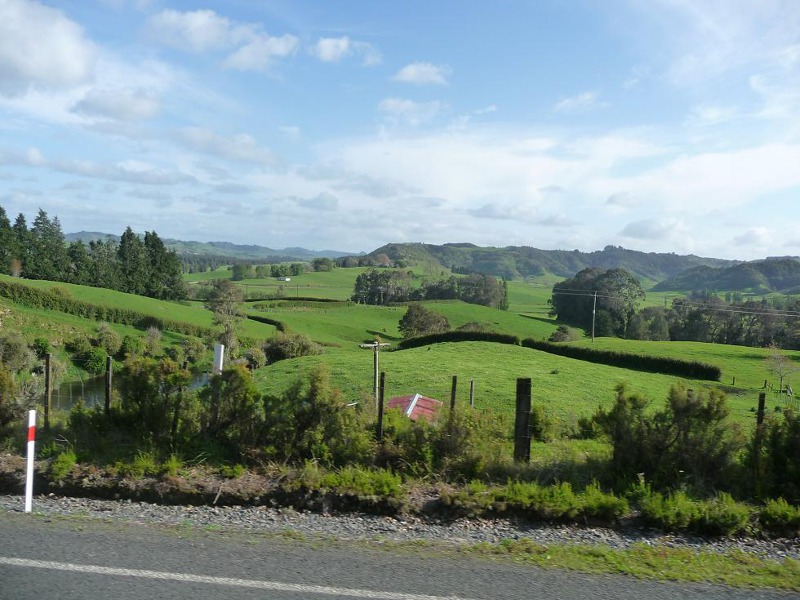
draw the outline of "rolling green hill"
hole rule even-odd
[[[697,266],[661,282],[653,287],[653,291],[700,290],[735,291],[763,294],[775,292],[796,293],[800,288],[800,259],[793,257],[782,257],[748,262],[721,268],[715,268],[711,266]]]
[[[543,250],[525,246],[500,248],[490,247],[479,247],[468,243],[439,245],[423,244],[400,244],[392,243],[379,248],[368,254],[367,258],[380,262],[380,256],[384,255],[397,264],[434,265],[462,273],[486,273],[509,279],[550,274],[563,278],[570,277],[586,267],[613,268],[625,268],[641,278],[661,281],[696,266],[730,266],[734,261],[686,255],[645,253],[608,245],[604,250],[587,253],[579,251]]]

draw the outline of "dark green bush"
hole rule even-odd
[[[771,534],[784,537],[797,537],[800,533],[800,508],[789,504],[783,497],[776,500],[768,500],[763,508],[759,511],[758,518],[759,523],[763,530]]]
[[[610,410],[597,410],[594,420],[600,430],[609,437],[613,447],[611,467],[620,483],[631,482],[641,474],[657,489],[677,488],[687,483],[698,489],[718,489],[729,483],[734,476],[735,458],[745,443],[736,424],[731,422],[724,395],[718,390],[694,392],[680,385],[672,386],[664,411],[648,412],[649,401],[638,395],[628,395],[625,386],[621,384],[617,388],[616,402]]]
[[[463,331],[457,330],[452,331],[406,339],[402,341],[398,344],[398,349],[402,350],[424,346],[437,343],[452,342],[464,342],[471,341],[492,342],[513,345],[519,345],[521,340],[516,336],[491,332],[473,331]]]
[[[273,363],[282,360],[307,356],[317,355],[322,353],[322,348],[305,335],[299,334],[290,334],[279,332],[275,336],[264,343],[263,350],[269,363]]]

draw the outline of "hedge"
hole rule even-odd
[[[520,338],[516,336],[491,332],[450,331],[446,332],[405,339],[398,344],[397,349],[401,350],[419,347],[437,343],[450,342],[464,342],[468,341],[491,342],[512,345],[520,345]]]
[[[697,379],[719,381],[721,377],[721,370],[718,366],[695,361],[688,361],[675,358],[636,354],[605,350],[601,350],[579,346],[559,344],[529,338],[522,341],[522,346],[533,349],[570,358],[633,370],[644,371],[670,375],[691,379]]]
[[[190,336],[202,337],[214,334],[211,328],[205,327],[144,314],[130,309],[98,305],[67,297],[54,290],[39,289],[12,282],[0,281],[0,296],[4,297],[19,305],[35,308],[57,311],[92,320],[133,326],[142,329],[153,326],[160,329]]]
[[[277,330],[284,333],[288,331],[288,326],[283,322],[268,317],[249,314],[245,316],[249,319],[257,322],[274,326]]]

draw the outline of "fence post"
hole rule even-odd
[[[45,431],[49,431],[50,427],[50,414],[52,390],[51,367],[51,353],[47,353],[45,356],[45,387],[44,410],[44,425]]]
[[[530,448],[531,442],[530,427],[531,405],[531,378],[518,378],[516,386],[516,402],[514,456],[514,462],[530,462]]]
[[[755,489],[757,497],[761,497],[763,485],[761,474],[761,448],[763,440],[763,425],[765,413],[765,404],[766,392],[759,392],[757,415],[757,424],[754,442],[754,473]]]
[[[382,442],[384,433],[383,429],[385,386],[385,372],[380,372],[379,392],[377,434],[377,439],[379,443]]]
[[[455,409],[456,400],[457,380],[457,375],[453,375],[452,378],[450,405],[451,414]]]
[[[470,379],[470,407],[474,409],[475,395],[475,385],[474,379]]]
[[[112,357],[108,356],[106,360],[105,385],[105,397],[104,412],[107,417],[110,413],[111,394],[112,386]]]

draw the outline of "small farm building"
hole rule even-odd
[[[394,397],[389,400],[386,408],[397,408],[403,411],[404,414],[415,421],[421,418],[426,419],[430,421],[435,420],[439,413],[443,404],[441,401],[424,396],[420,394],[407,395]]]

